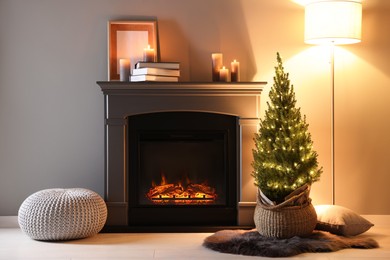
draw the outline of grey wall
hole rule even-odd
[[[303,43],[303,7],[289,0],[73,0],[0,0],[0,215],[16,215],[20,205],[27,196],[40,189],[58,187],[83,187],[92,189],[103,195],[103,96],[95,81],[107,79],[107,20],[127,20],[151,17],[158,18],[161,56],[164,61],[180,61],[182,65],[182,81],[210,81],[210,53],[223,51],[226,63],[235,58],[241,62],[243,80],[268,81],[271,87],[276,51],[280,51],[295,87],[299,104],[307,117],[321,164],[325,167],[320,183],[314,185],[312,191],[313,201],[317,203],[330,203],[331,199],[329,141],[328,62],[318,50]],[[336,102],[340,112],[338,119],[340,135],[337,144],[341,157],[336,166],[341,170],[337,189],[341,204],[366,214],[390,214],[390,203],[378,203],[370,206],[355,194],[372,193],[371,201],[381,201],[390,196],[387,186],[389,182],[387,162],[377,160],[375,153],[365,153],[364,160],[355,160],[356,144],[362,140],[370,149],[383,157],[387,154],[390,141],[385,137],[379,145],[371,141],[373,136],[380,134],[386,136],[390,129],[387,115],[390,79],[388,65],[388,52],[389,35],[380,34],[380,28],[389,23],[389,1],[371,0],[365,6],[363,22],[363,37],[368,37],[359,45],[344,48],[352,57],[353,65],[349,64],[348,55],[338,55],[337,82],[350,87],[338,92]],[[341,109],[356,107],[363,104],[375,112],[377,117],[383,119],[364,125],[364,135],[356,128],[363,109]],[[372,175],[373,169],[376,175],[374,192],[365,185]],[[353,184],[349,186],[350,172],[356,173]],[[268,89],[264,91],[263,103],[267,98]],[[380,103],[375,102],[375,97],[383,97]],[[382,25],[376,26],[380,20]]]
[[[103,195],[103,96],[95,81],[107,79],[107,21],[157,18],[159,22],[161,53],[163,59],[182,62],[182,80],[209,80],[209,61],[211,51],[222,51],[221,34],[221,23],[229,19],[229,25],[234,29],[229,37],[239,36],[235,44],[241,44],[241,34],[246,34],[236,29],[242,21],[238,1],[183,1],[167,0],[163,1],[139,0],[131,1],[79,0],[0,0],[0,7],[0,170],[1,177],[0,188],[0,215],[16,215],[20,204],[27,196],[40,189],[58,187],[84,187],[92,189]],[[227,54],[235,54],[244,59],[251,55],[250,49],[229,45]],[[228,18],[233,10],[238,12],[237,20]],[[252,63],[247,71],[253,75],[254,68]]]

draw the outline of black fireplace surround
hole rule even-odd
[[[134,162],[129,167],[129,226],[192,226],[221,225],[230,226],[237,225],[237,205],[238,201],[237,190],[238,177],[237,172],[237,158],[238,122],[237,117],[228,115],[200,112],[181,112],[164,112],[129,116],[128,121],[129,162]],[[162,189],[170,193],[163,198],[161,194],[149,199],[146,195],[152,187],[152,183],[157,187],[152,191],[156,194]],[[196,189],[198,193],[202,193],[202,188],[214,194],[212,198],[208,198],[207,191],[203,196],[188,195],[186,191]],[[164,183],[158,186],[163,177]]]
[[[252,170],[252,150],[254,146],[253,137],[258,127],[260,115],[260,94],[266,82],[208,83],[177,82],[173,83],[151,82],[134,83],[114,81],[104,82],[100,80],[99,85],[104,95],[104,160],[104,197],[108,210],[107,221],[103,231],[108,232],[209,232],[228,227],[253,227],[253,214],[256,203],[256,189],[253,183]]]

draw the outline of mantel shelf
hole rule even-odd
[[[221,82],[131,82],[109,81],[98,81],[97,83],[101,88],[104,94],[127,94],[132,95],[132,94],[155,95],[190,94],[194,95],[199,94],[229,94],[242,95],[259,94],[267,83],[268,82],[227,82],[229,83]]]

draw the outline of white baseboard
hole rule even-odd
[[[360,215],[365,218],[375,225],[376,226],[385,226],[389,227],[390,223],[390,215]]]
[[[16,216],[0,216],[0,228],[19,228],[18,219],[18,217]]]

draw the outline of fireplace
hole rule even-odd
[[[238,201],[237,190],[238,177],[237,172],[237,137],[238,120],[237,116],[200,112],[160,112],[128,116],[128,127],[129,161],[134,163],[129,168],[129,222],[129,226],[150,225],[160,226],[165,225],[178,225],[182,226],[197,225],[237,225],[237,205]]]
[[[108,209],[108,219],[104,230],[116,232],[137,231],[158,231],[171,226],[195,231],[207,227],[240,227],[253,225],[253,213],[256,197],[256,191],[251,174],[252,150],[254,146],[253,135],[257,130],[259,120],[260,98],[263,82],[239,83],[148,83],[98,82],[104,94],[105,108],[105,190],[104,196]]]

